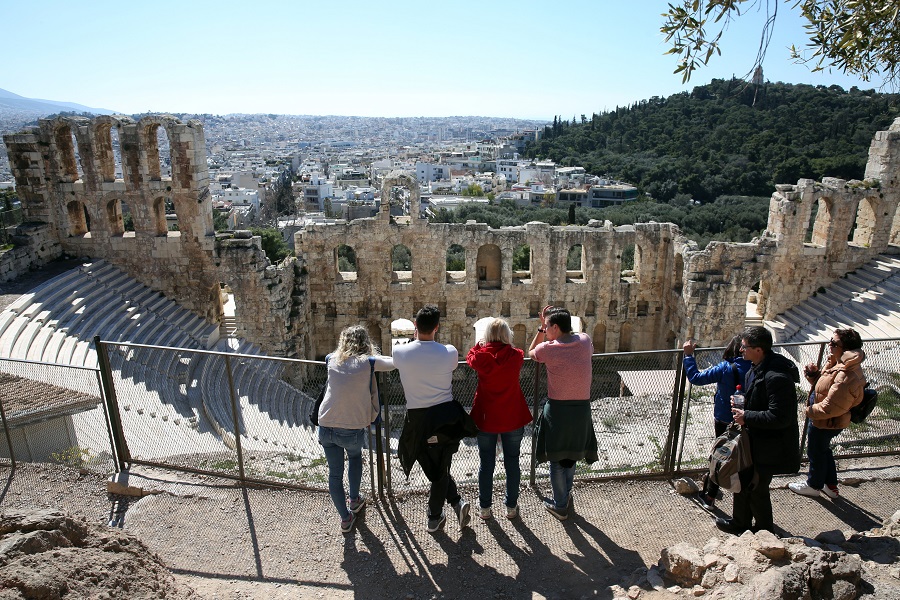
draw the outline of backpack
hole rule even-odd
[[[868,387],[868,381],[863,391],[863,397],[860,403],[850,409],[851,423],[863,423],[876,406],[878,393],[877,390]]]
[[[723,434],[716,438],[713,443],[709,458],[709,480],[725,490],[738,494],[742,488],[739,473],[753,466],[750,444],[749,432],[740,428],[736,423],[731,423]],[[754,470],[753,479],[750,483],[751,488],[758,480],[758,475]]]

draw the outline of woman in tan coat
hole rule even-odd
[[[862,401],[865,379],[861,364],[865,358],[859,334],[852,329],[836,329],[829,343],[830,354],[821,373],[815,364],[806,365],[805,372],[807,380],[814,385],[815,391],[811,396],[810,403],[804,410],[810,420],[807,437],[807,454],[809,461],[809,473],[806,481],[788,484],[792,492],[812,497],[818,497],[820,491],[832,499],[839,498],[835,460],[831,448],[831,440],[850,424],[850,409]]]

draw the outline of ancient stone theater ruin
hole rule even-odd
[[[723,342],[744,325],[748,294],[755,290],[758,316],[768,321],[880,254],[895,254],[900,240],[900,221],[897,216],[900,164],[900,119],[873,138],[863,180],[802,179],[795,185],[778,185],[771,198],[767,230],[751,243],[714,242],[702,251],[669,223],[642,223],[614,228],[609,222],[554,227],[538,222],[496,229],[478,223],[438,224],[419,218],[419,190],[414,175],[395,171],[383,182],[382,199],[398,186],[409,189],[410,224],[396,223],[385,200],[377,217],[309,226],[295,235],[296,254],[276,266],[268,263],[259,240],[246,232],[215,233],[214,228],[202,123],[162,115],[142,117],[54,118],[40,121],[39,126],[4,137],[26,221],[16,232],[17,247],[3,255],[2,274],[5,279],[64,255],[104,259],[212,323],[222,322],[224,286],[234,291],[237,333],[274,355],[318,359],[333,347],[341,327],[363,323],[384,348],[390,348],[392,321],[411,317],[426,302],[438,305],[445,316],[441,337],[463,351],[474,341],[474,323],[485,316],[505,316],[514,328],[516,345],[523,346],[538,324],[538,312],[544,304],[564,305],[581,319],[582,329],[592,337],[596,353],[671,348],[690,335],[708,345]],[[172,177],[161,175],[157,135],[161,129],[169,139]],[[446,253],[455,244],[465,251],[465,271],[447,272]],[[337,248],[349,245],[357,257],[355,273],[340,272]],[[410,271],[392,271],[391,252],[404,245],[412,257]],[[122,148],[122,179],[116,179],[111,136],[114,129]],[[581,268],[566,270],[569,249],[581,245]],[[528,270],[513,271],[513,253],[530,252]],[[168,230],[165,205],[174,206],[179,230]],[[123,228],[123,204],[133,216],[134,232]],[[623,265],[622,256],[633,247],[633,265]]]

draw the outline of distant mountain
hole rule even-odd
[[[0,88],[0,113],[7,111],[32,113],[36,116],[44,116],[62,112],[86,112],[94,114],[114,114],[114,111],[108,109],[94,108],[75,103],[41,99],[30,99]]]

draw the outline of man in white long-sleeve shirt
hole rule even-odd
[[[414,461],[418,461],[431,482],[428,505],[428,532],[435,532],[444,527],[446,520],[443,510],[444,501],[452,506],[463,529],[470,523],[470,504],[462,499],[450,471],[452,456],[457,451],[468,416],[458,403],[452,402],[452,373],[458,363],[458,353],[455,347],[438,343],[434,339],[439,327],[440,312],[436,306],[427,305],[419,310],[415,318],[416,341],[392,348],[394,365],[399,372],[407,403],[407,413],[400,441],[401,462],[408,475]]]

